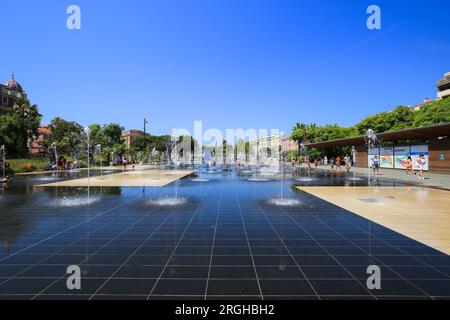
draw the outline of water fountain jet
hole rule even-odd
[[[100,175],[103,175],[103,163],[101,156],[102,152],[102,148],[100,144],[97,144],[95,147],[94,151],[94,155],[99,157],[100,159]],[[96,159],[98,158],[95,158],[94,161],[97,162]]]
[[[48,171],[56,169],[58,164],[58,160],[56,143],[52,143],[49,148],[49,153],[50,157],[49,162],[44,168],[45,171]]]
[[[6,175],[6,149],[4,145],[3,144],[0,148],[0,163],[2,170],[2,179],[5,179]]]
[[[171,197],[167,197],[165,198],[161,198],[153,200],[148,200],[147,203],[149,204],[163,207],[168,206],[177,206],[184,205],[187,201],[187,199],[185,198]]]
[[[286,198],[284,195],[284,177],[285,169],[286,169],[281,158],[281,152],[280,154],[280,159],[279,159],[281,175],[280,184],[280,194],[279,198],[274,198],[269,200],[268,203],[272,205],[286,207],[291,207],[296,206],[302,204],[299,200],[291,198]],[[279,150],[281,150],[281,145],[279,145]]]
[[[199,178],[195,178],[191,179],[191,181],[196,182],[209,182],[210,180],[211,179]]]
[[[100,201],[100,197],[91,197],[89,193],[88,194],[88,195],[84,197],[65,197],[50,202],[49,205],[51,207],[74,207],[90,205],[96,203]]]

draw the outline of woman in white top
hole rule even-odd
[[[417,161],[419,166],[420,173],[418,178],[422,180],[424,180],[423,173],[424,169],[425,171],[426,160],[423,154],[421,154],[420,153],[419,158]]]

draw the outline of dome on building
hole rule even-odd
[[[18,92],[23,93],[23,90],[20,84],[15,80],[14,75],[12,75],[11,79],[7,81],[4,85],[7,89]]]

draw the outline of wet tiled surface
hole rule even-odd
[[[219,172],[199,175],[210,180],[196,183],[189,177],[160,188],[35,188],[41,176],[17,178],[0,196],[0,239],[3,245],[0,250],[0,299],[209,299],[232,298],[265,299],[370,299],[415,298],[431,299],[450,298],[450,257],[429,247],[293,187],[300,183],[288,176],[283,181],[274,177],[267,182],[249,182],[246,176]],[[81,269],[81,290],[68,290],[66,283],[68,276],[65,271],[69,265],[79,265]],[[365,185],[366,181],[346,181],[344,176],[332,178],[319,174],[316,180],[299,184]],[[369,290],[366,286],[368,265],[378,265],[381,269],[381,290]],[[299,204],[284,207],[273,205],[270,200],[281,196],[299,200]],[[156,201],[175,197],[180,200],[177,206],[170,206],[170,201]]]
[[[448,197],[449,191],[436,189],[413,187],[365,187],[315,186],[304,186],[298,187],[302,191],[327,201],[379,224],[442,252],[450,255],[450,201]]]

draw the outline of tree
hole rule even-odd
[[[356,128],[361,135],[365,133],[369,128],[379,133],[389,131],[399,130],[413,127],[414,113],[420,111],[414,111],[410,108],[405,106],[399,106],[392,110],[387,112],[383,112],[372,115],[367,117],[356,124]]]
[[[124,129],[121,125],[113,123],[102,125],[97,124],[93,124],[89,126],[91,132],[90,135],[90,141],[91,145],[101,145],[102,154],[101,155],[103,159],[108,159],[111,154],[113,153],[118,156],[123,156],[125,153],[125,148],[123,144],[123,140],[122,133]]]
[[[154,149],[160,152],[166,152],[170,144],[170,136],[162,136],[148,135],[144,135],[146,136],[141,136],[139,137],[132,143],[131,148],[137,151],[145,151],[150,150],[150,151]]]
[[[4,144],[10,156],[17,157],[23,157],[29,155],[29,143],[37,134],[40,123],[42,117],[39,113],[37,105],[30,105],[28,101],[23,100],[16,102],[8,114],[0,116],[0,144]]]
[[[377,133],[439,124],[450,123],[450,98],[437,100],[422,106],[417,110],[411,108],[406,106],[399,106],[390,111],[382,112],[366,117],[354,126],[348,127],[341,127],[335,124],[331,125],[318,126],[314,124],[309,124],[297,123],[294,127],[291,134],[291,138],[301,143],[327,141],[342,138],[346,138],[365,134],[369,128],[373,130]],[[309,152],[310,156],[317,154],[318,150],[311,149]],[[345,150],[345,152],[350,152],[350,150]]]
[[[77,158],[78,154],[80,153],[80,149],[83,142],[83,127],[76,122],[72,121],[67,121],[61,118],[57,117],[51,120],[50,126],[49,124],[50,134],[45,138],[44,142],[44,146],[48,146],[55,142],[59,154],[71,155],[73,158]]]
[[[90,132],[90,144],[95,145],[99,144],[103,146],[104,142],[104,134],[101,125],[97,124],[92,124],[89,126]]]
[[[414,112],[413,126],[416,127],[426,126],[438,124],[450,123],[450,98],[438,100],[428,105],[422,106],[418,111]]]
[[[290,138],[295,140],[299,143],[306,143],[317,142],[336,139],[349,137],[357,135],[356,127],[341,127],[335,124],[331,125],[319,126],[315,124],[307,124],[297,123],[293,130]]]
[[[315,127],[310,133],[310,142],[317,142],[351,137],[357,135],[357,131],[355,127],[342,127],[335,124],[320,126]]]
[[[124,128],[118,124],[116,123],[111,123],[103,126],[102,130],[104,139],[103,144],[106,146],[110,146],[119,144],[123,144],[124,141],[122,135]]]
[[[317,125],[313,123],[309,124],[300,123],[296,123],[296,124],[293,129],[291,136],[291,138],[299,143],[306,143],[311,142],[312,138],[313,131],[317,128]]]

